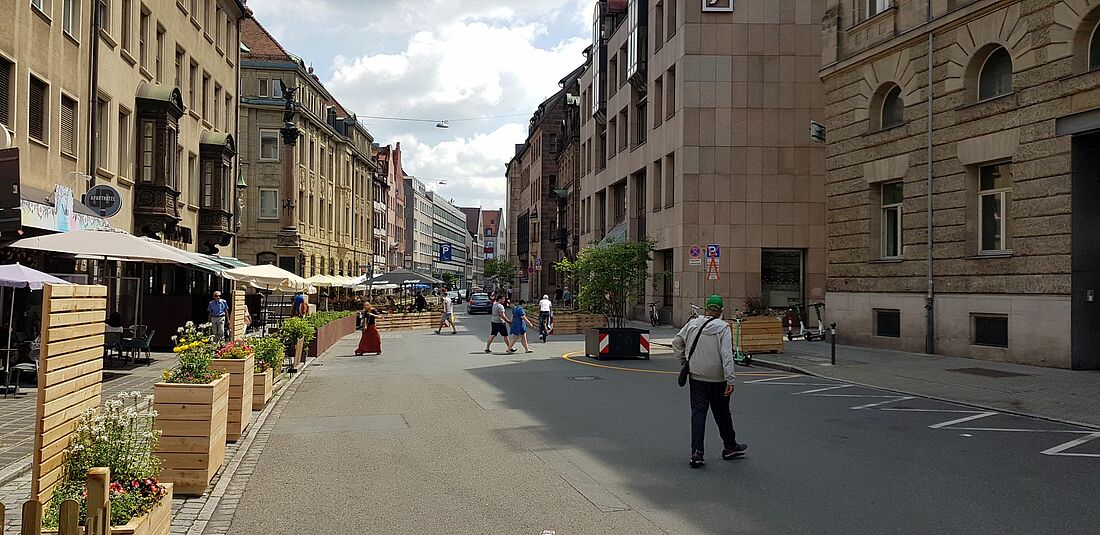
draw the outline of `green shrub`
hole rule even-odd
[[[275,336],[267,336],[252,340],[252,344],[254,353],[256,370],[262,372],[269,369],[275,371],[280,370],[282,363],[285,358],[285,354],[286,346],[280,338]]]
[[[354,312],[344,311],[323,311],[307,316],[305,319],[311,323],[316,330],[327,324],[337,320],[354,314]]]
[[[293,346],[299,339],[306,345],[315,338],[316,332],[312,322],[307,319],[295,317],[284,320],[277,334],[282,341],[284,345],[288,347]]]

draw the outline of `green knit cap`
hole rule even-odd
[[[705,306],[706,309],[711,310],[720,311],[724,309],[724,303],[722,298],[718,295],[711,295],[706,299]]]

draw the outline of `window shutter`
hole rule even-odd
[[[0,58],[0,123],[7,125],[11,125],[10,111],[11,95],[11,76],[13,64],[4,58]]]
[[[72,99],[66,96],[62,96],[61,100],[60,121],[61,151],[71,154],[76,154],[76,135],[75,128],[76,102]]]
[[[46,123],[46,108],[47,104],[46,97],[48,92],[48,88],[44,82],[31,76],[29,87],[28,98],[28,133],[31,137],[40,141],[45,141]]]

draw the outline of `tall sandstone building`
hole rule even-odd
[[[597,1],[593,15],[593,33],[588,65],[579,82],[580,117],[577,224],[581,245],[605,239],[634,239],[647,235],[658,242],[652,271],[661,275],[646,290],[646,300],[659,303],[662,319],[679,325],[691,314],[690,304],[701,305],[706,295],[716,293],[726,297],[728,309],[743,308],[746,297],[758,296],[775,308],[825,298],[825,219],[824,148],[809,139],[810,121],[823,118],[824,92],[818,73],[821,61],[820,21],[824,12],[825,0],[771,0],[764,2],[665,0]],[[714,275],[708,277],[706,261],[692,262],[693,246],[718,245],[720,254]],[[642,303],[634,310],[637,316],[644,314]]]
[[[1100,325],[1100,236],[1093,216],[1100,210],[1100,135],[1100,40],[1095,29],[1100,18],[1100,0],[970,1],[830,0],[825,16],[822,78],[828,93],[828,308],[843,343],[1071,368],[1100,368],[1100,343],[1094,333]]]

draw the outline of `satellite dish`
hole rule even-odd
[[[11,134],[6,127],[0,124],[0,149],[4,149],[12,147],[12,139]]]

